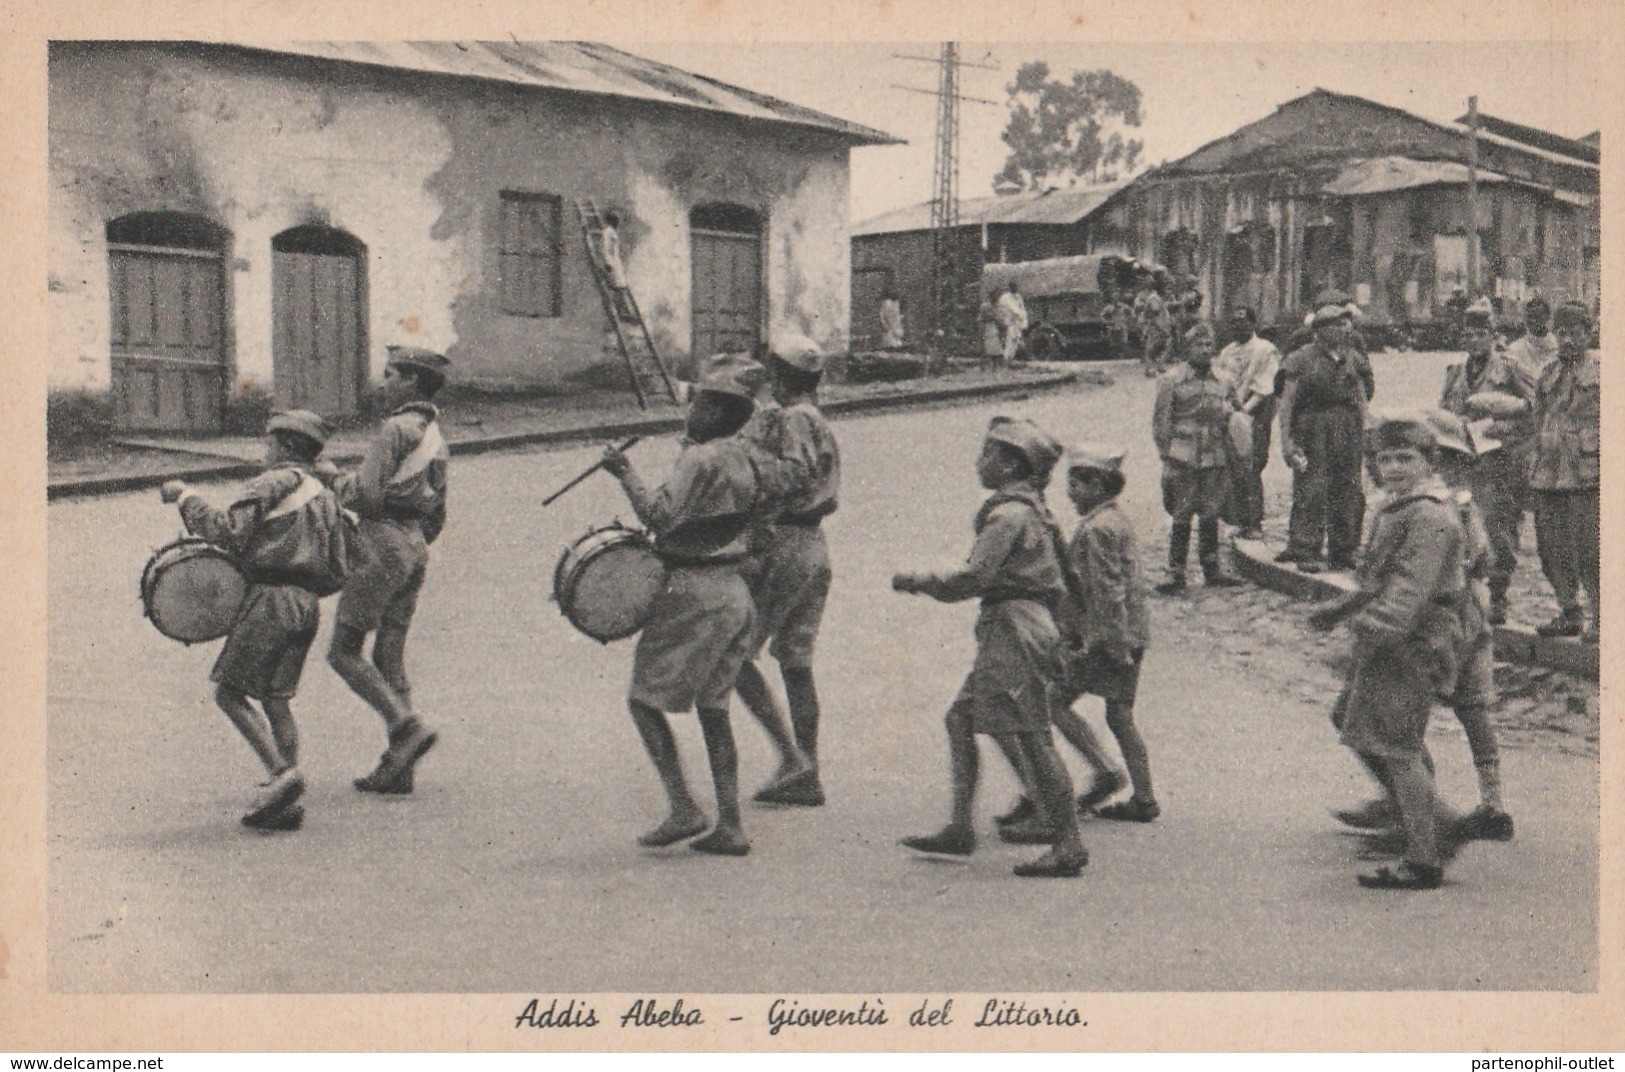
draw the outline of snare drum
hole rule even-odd
[[[237,619],[249,587],[247,576],[228,552],[197,537],[182,537],[155,552],[143,571],[140,589],[146,615],[163,635],[188,644],[216,639],[229,633]]]
[[[665,566],[657,556],[648,535],[617,523],[590,531],[565,549],[555,568],[553,597],[565,617],[583,634],[604,643],[636,634],[647,621],[655,600],[665,585]]]

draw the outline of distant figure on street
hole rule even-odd
[[[1527,443],[1532,432],[1534,383],[1494,342],[1492,309],[1483,299],[1463,314],[1462,337],[1467,353],[1466,361],[1448,366],[1439,405],[1445,410],[1471,422],[1482,432],[1485,449],[1479,451],[1470,482],[1472,496],[1484,520],[1494,552],[1488,583],[1491,596],[1490,623],[1503,625],[1507,616],[1509,583],[1515,569],[1518,531],[1521,525]]]
[[[1349,313],[1343,305],[1325,305],[1313,317],[1314,342],[1286,357],[1282,369],[1284,384],[1279,405],[1279,429],[1282,457],[1294,472],[1292,508],[1287,548],[1275,561],[1295,563],[1302,572],[1315,573],[1326,567],[1352,571],[1360,542],[1365,509],[1362,469],[1365,413],[1375,385],[1368,359],[1349,341]]]
[[[1006,292],[999,297],[995,308],[996,318],[1002,333],[1001,367],[1008,367],[1012,364],[1020,348],[1024,333],[1028,326],[1028,316],[1026,307],[1017,283],[1011,280]]]
[[[1578,302],[1566,302],[1555,311],[1553,319],[1558,342],[1558,356],[1545,367],[1535,386],[1535,429],[1529,480],[1534,502],[1537,547],[1543,569],[1561,609],[1559,616],[1537,629],[1544,636],[1587,636],[1595,642],[1600,621],[1600,353],[1588,349],[1592,328],[1589,310]],[[1589,603],[1589,628],[1578,598],[1583,588]]]
[[[1163,463],[1162,486],[1163,504],[1172,520],[1168,551],[1168,578],[1155,591],[1167,595],[1182,593],[1187,588],[1186,569],[1194,517],[1198,536],[1198,557],[1208,587],[1235,587],[1243,582],[1221,567],[1218,528],[1229,490],[1229,417],[1232,411],[1225,383],[1213,375],[1214,339],[1212,327],[1200,322],[1189,330],[1183,342],[1185,362],[1169,370],[1159,380],[1153,415],[1153,437]]]
[[[993,295],[984,296],[979,312],[978,320],[981,332],[982,352],[990,367],[998,368],[1003,352],[1003,341]]]
[[[884,350],[898,350],[904,346],[905,336],[903,313],[899,297],[895,290],[889,288],[885,293],[880,304],[879,315],[881,329],[880,348]]]
[[[1135,301],[1135,311],[1139,323],[1142,340],[1141,358],[1143,374],[1150,378],[1159,375],[1163,368],[1172,330],[1172,318],[1165,293],[1167,282],[1167,275],[1153,273],[1147,277]]]
[[[1230,500],[1227,520],[1238,528],[1238,538],[1261,540],[1265,503],[1262,474],[1268,463],[1276,405],[1275,385],[1281,362],[1280,350],[1257,334],[1257,314],[1251,307],[1240,307],[1229,317],[1230,341],[1214,361],[1214,372],[1227,386],[1234,412],[1243,415],[1249,437],[1246,451],[1232,449]]]

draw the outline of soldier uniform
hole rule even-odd
[[[1218,523],[1229,494],[1229,418],[1232,411],[1227,385],[1208,366],[1183,363],[1163,374],[1159,382],[1153,415],[1153,436],[1164,465],[1161,485],[1163,505],[1172,519],[1168,556],[1169,580],[1158,591],[1183,590],[1193,517],[1197,519],[1199,560],[1208,584],[1226,586],[1238,582],[1222,570],[1219,559]],[[1187,332],[1185,347],[1202,349],[1210,361],[1212,353],[1212,331],[1203,323]]]
[[[1301,456],[1300,465],[1294,466],[1293,499],[1287,550],[1280,558],[1312,570],[1318,567],[1324,545],[1328,562],[1334,570],[1351,568],[1360,542],[1365,506],[1362,471],[1364,410],[1374,391],[1374,380],[1366,357],[1352,346],[1318,340],[1290,354],[1282,363],[1284,385],[1281,408],[1283,456],[1292,465],[1294,453]],[[1337,324],[1349,316],[1342,306],[1328,305],[1315,313],[1316,328]]]
[[[1590,313],[1579,303],[1567,303],[1554,313],[1554,326],[1560,333],[1566,330],[1576,342],[1560,349],[1558,357],[1546,366],[1536,384],[1534,402],[1535,433],[1531,454],[1529,483],[1533,495],[1538,554],[1561,609],[1560,617],[1540,628],[1544,635],[1577,635],[1585,628],[1577,594],[1583,587],[1589,600],[1593,636],[1600,619],[1600,354],[1586,350],[1582,340],[1590,331]]]
[[[1523,412],[1517,415],[1490,417],[1482,429],[1481,442],[1496,441],[1500,446],[1479,451],[1471,484],[1473,498],[1482,514],[1494,552],[1489,579],[1493,621],[1505,621],[1508,586],[1516,565],[1518,530],[1521,526],[1525,460],[1532,427],[1531,415],[1534,384],[1503,351],[1493,350],[1480,354],[1470,354],[1465,361],[1448,366],[1439,405],[1446,411],[1473,421],[1487,416],[1473,397],[1492,392],[1507,404],[1521,404]],[[1488,330],[1492,324],[1487,302],[1464,313],[1464,329]]]

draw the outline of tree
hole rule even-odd
[[[1010,117],[1001,138],[1012,150],[994,183],[1014,184],[1025,190],[1041,190],[1058,178],[1073,186],[1081,179],[1110,182],[1133,171],[1138,164],[1143,141],[1127,137],[1128,130],[1141,125],[1141,90],[1132,82],[1105,69],[1074,72],[1068,82],[1050,78],[1050,68],[1043,60],[1022,64],[1009,87]]]

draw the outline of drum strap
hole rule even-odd
[[[437,422],[431,421],[426,425],[423,437],[417,445],[400,464],[389,480],[390,484],[401,484],[416,476],[428,467],[439,454],[445,444]]]
[[[273,509],[263,515],[264,521],[294,513],[315,499],[325,489],[320,481],[308,474],[301,474],[302,478],[298,487],[282,498]]]

